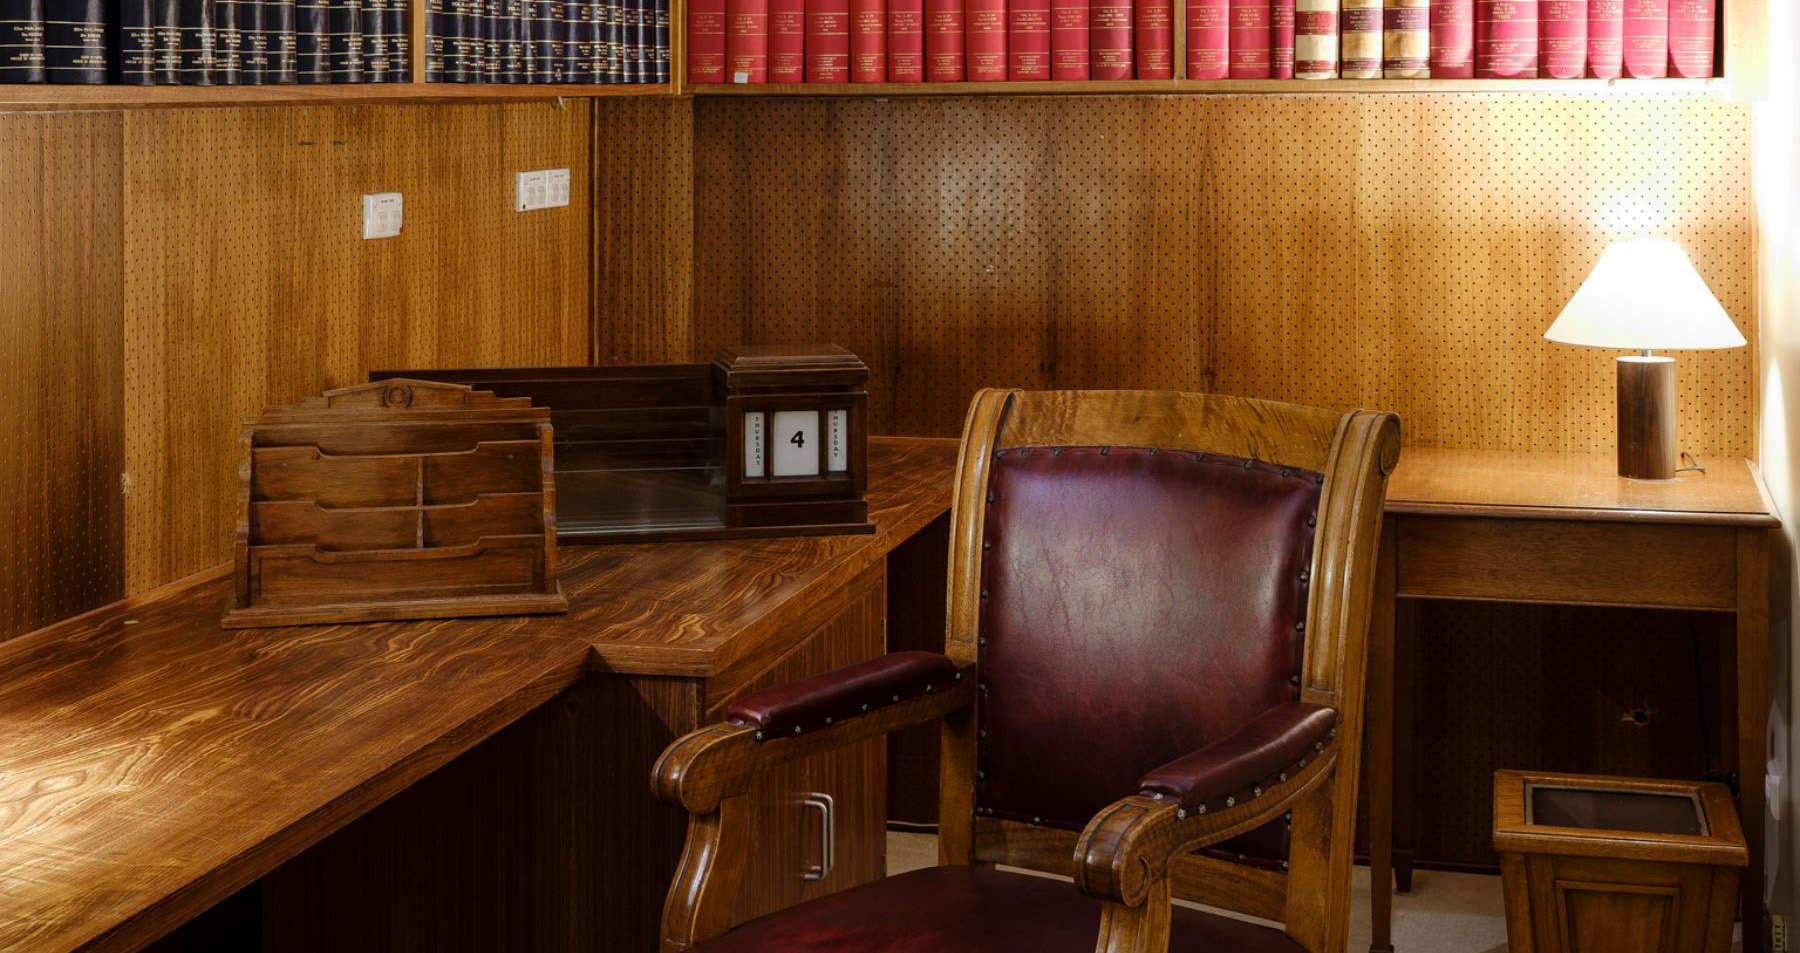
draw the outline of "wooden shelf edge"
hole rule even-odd
[[[1706,79],[1535,80],[1227,80],[1221,81],[1161,80],[843,84],[694,84],[682,91],[698,97],[793,96],[856,97],[992,95],[1111,95],[1126,94],[1197,95],[1319,95],[1417,93],[1576,93],[1602,95],[1725,93],[1731,88],[1725,78]]]
[[[413,104],[672,95],[671,84],[570,85],[420,83],[379,84],[226,86],[203,87],[102,85],[98,86],[0,84],[0,110],[91,109],[281,105]]]

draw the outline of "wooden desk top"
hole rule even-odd
[[[871,440],[869,499],[875,535],[560,548],[572,612],[556,617],[463,619],[227,631],[218,626],[230,580],[217,572],[138,596],[0,645],[0,930],[0,950],[43,951],[132,949],[190,918],[375,806],[594,670],[707,677],[780,637],[796,613],[831,594],[949,507],[956,451],[954,440]]]
[[[1405,448],[1389,483],[1386,509],[1389,514],[1452,515],[1519,518],[1646,522],[1772,527],[1780,525],[1756,475],[1742,457],[1703,458],[1707,473],[1684,473],[1668,482],[1630,480],[1617,476],[1614,456],[1603,454],[1542,453]]]

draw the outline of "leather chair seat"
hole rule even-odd
[[[975,867],[936,867],[901,874],[789,908],[740,925],[722,937],[692,946],[693,953],[996,953],[1091,953],[1099,927],[1100,904],[1078,893],[1068,881]],[[1170,953],[1304,953],[1304,949],[1279,930],[1177,906],[1173,910]]]

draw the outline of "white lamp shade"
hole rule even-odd
[[[1600,348],[1672,350],[1717,349],[1745,346],[1744,338],[1681,249],[1675,242],[1657,239],[1636,239],[1611,245],[1544,335],[1551,342]]]

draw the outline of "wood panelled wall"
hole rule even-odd
[[[699,101],[695,119],[694,356],[733,341],[829,340],[851,348],[872,366],[871,420],[875,433],[956,434],[970,393],[979,386],[1180,388],[1401,412],[1413,445],[1541,450],[1611,450],[1614,382],[1608,353],[1546,344],[1540,336],[1613,235],[1644,231],[1679,237],[1731,314],[1754,341],[1748,106],[1705,95],[1424,94],[1327,97],[1088,97]],[[1755,357],[1749,349],[1680,356],[1682,446],[1704,454],[1750,451]]]
[[[590,345],[589,174],[591,121],[585,102],[554,104],[225,109],[0,115],[0,325],[0,368],[27,399],[4,401],[6,492],[0,495],[7,540],[19,555],[0,564],[0,639],[226,561],[230,552],[240,418],[265,406],[355,382],[375,367],[588,362]],[[514,214],[512,172],[553,167],[572,169],[571,207]],[[360,239],[361,194],[402,191],[406,226],[397,239]]]

